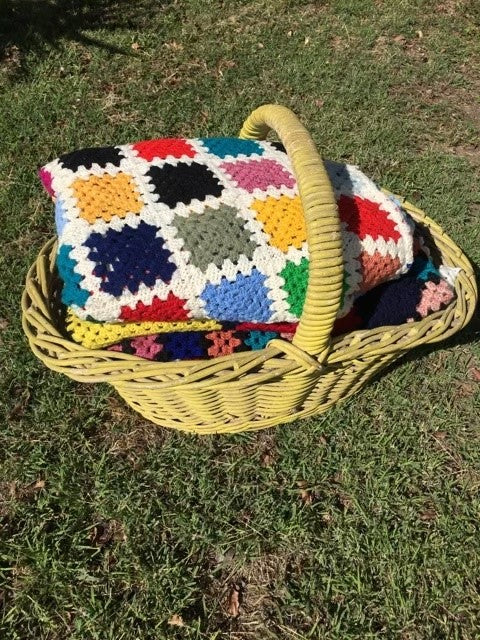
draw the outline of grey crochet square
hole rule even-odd
[[[184,250],[191,252],[191,263],[203,271],[212,263],[220,268],[226,259],[230,259],[232,263],[236,264],[241,254],[251,259],[257,246],[250,233],[245,227],[245,221],[237,215],[237,209],[221,203],[219,209],[208,208],[201,214],[191,214],[188,218],[177,216],[172,224],[178,229],[177,237],[184,240]]]

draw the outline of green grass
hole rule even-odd
[[[72,3],[0,1],[0,29],[6,30],[5,11],[20,6],[25,16],[7,34],[0,64],[1,357],[0,426],[0,637],[5,640],[264,639],[323,639],[474,640],[480,634],[480,393],[473,369],[480,366],[477,322],[455,340],[434,350],[416,352],[344,405],[319,418],[254,434],[197,438],[153,427],[136,416],[105,386],[82,386],[46,369],[28,350],[21,330],[19,300],[27,268],[53,229],[52,209],[35,176],[37,166],[77,146],[103,145],[169,135],[234,135],[251,108],[271,100],[292,107],[307,124],[324,156],[356,163],[385,186],[408,197],[431,214],[477,263],[480,259],[480,102],[480,14],[477,1],[377,0],[334,0],[316,3],[296,0],[128,2],[83,3],[85,11],[70,15]],[[240,616],[229,616],[228,602],[235,587],[240,592]],[[183,626],[168,624],[174,615],[181,616]]]

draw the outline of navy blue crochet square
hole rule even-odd
[[[249,156],[254,155],[263,155],[263,147],[253,140],[245,140],[237,138],[204,138],[200,140],[210,153],[218,157],[223,159],[228,156],[237,157],[241,155]]]
[[[202,332],[194,331],[190,332],[171,332],[162,336],[162,340],[164,348],[162,352],[162,357],[169,361],[174,360],[194,359],[204,357],[206,352],[206,345]]]
[[[194,162],[190,164],[181,163],[176,166],[166,164],[162,167],[152,166],[146,174],[150,179],[154,187],[154,191],[159,201],[173,208],[179,203],[189,204],[194,198],[203,201],[208,196],[220,197],[223,187],[213,173],[204,165]]]
[[[120,161],[125,157],[117,147],[104,147],[102,148],[87,148],[62,155],[59,159],[63,167],[75,171],[82,166],[89,170],[94,164],[98,164],[101,168],[105,168],[109,163],[115,166],[120,166]]]
[[[171,253],[168,249],[164,248],[164,239],[157,236],[158,228],[141,221],[137,228],[126,226],[120,231],[109,228],[105,234],[97,233],[92,233],[84,243],[90,250],[88,258],[96,263],[93,274],[101,278],[100,289],[115,296],[120,296],[126,288],[133,293],[137,292],[141,283],[153,288],[158,278],[168,283],[176,269],[176,265],[169,260]]]

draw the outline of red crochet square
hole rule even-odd
[[[152,300],[151,305],[146,305],[140,300],[133,309],[127,306],[122,306],[120,317],[123,320],[134,322],[151,321],[181,321],[189,319],[189,313],[184,306],[186,301],[178,298],[170,291],[166,300],[160,300],[156,295]]]
[[[175,158],[180,158],[185,155],[190,158],[194,157],[196,153],[192,146],[182,139],[172,139],[167,138],[163,139],[159,139],[143,141],[134,144],[133,148],[138,152],[138,156],[150,162],[155,158],[162,159],[172,156]]]

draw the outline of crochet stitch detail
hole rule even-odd
[[[123,173],[119,173],[114,176],[107,174],[100,176],[92,175],[87,180],[79,178],[71,185],[79,210],[79,216],[92,224],[98,219],[102,219],[108,222],[115,216],[124,217],[131,213],[139,213],[143,207],[143,203],[131,177]]]
[[[120,232],[110,227],[105,234],[92,233],[83,244],[90,249],[88,257],[96,264],[93,270],[94,275],[102,279],[100,289],[115,296],[120,296],[126,289],[135,294],[141,284],[152,287],[158,278],[168,283],[177,267],[169,259],[171,252],[164,248],[164,239],[157,236],[157,228],[142,221],[136,229],[126,225]]]
[[[178,139],[167,138],[163,139],[157,139],[138,142],[131,147],[137,152],[138,156],[150,162],[155,159],[164,159],[170,156],[176,158],[180,158],[185,156],[191,158],[195,157],[195,149],[183,139]]]
[[[178,317],[218,319],[210,314],[219,309],[231,321],[293,322],[298,319],[306,287],[293,297],[281,274],[290,263],[307,266],[309,254],[302,205],[289,159],[280,146],[269,142],[232,139],[178,139],[154,140],[67,154],[45,166],[39,173],[47,188],[57,198],[56,217],[59,245],[70,245],[76,281],[64,285],[74,289],[78,284],[89,293],[85,303],[71,305],[78,317],[113,323],[130,318],[128,310],[141,310],[139,320],[165,320]],[[341,211],[344,254],[345,290],[339,315],[346,315],[357,296],[374,284],[401,276],[413,261],[413,230],[406,214],[355,167],[325,161],[326,169]],[[224,309],[222,281],[231,296],[229,283],[235,283],[239,277],[261,285],[257,291],[253,285],[242,302],[258,315],[249,319],[244,308],[236,318]],[[214,297],[207,305],[208,292]]]
[[[284,279],[283,289],[288,293],[287,301],[290,309],[294,316],[300,318],[303,309],[308,281],[308,268],[309,264],[306,258],[303,257],[299,265],[289,261],[280,274]]]
[[[120,318],[128,322],[137,322],[154,321],[160,318],[166,322],[187,321],[189,317],[189,313],[185,308],[186,300],[178,299],[171,291],[165,300],[162,300],[155,295],[149,305],[144,304],[141,300],[137,302],[134,308],[126,306],[122,307]]]
[[[69,255],[73,247],[68,245],[62,245],[59,250],[56,263],[60,277],[64,283],[61,298],[63,303],[68,306],[73,305],[83,307],[91,294],[80,286],[80,284],[84,278],[74,270],[77,264]]]
[[[262,223],[263,229],[270,237],[270,244],[275,247],[286,253],[291,246],[300,249],[307,239],[305,223],[301,201],[299,196],[292,198],[286,195],[283,195],[278,198],[268,197],[265,201],[259,200],[255,200],[250,207],[257,212],[256,218]]]
[[[247,156],[263,154],[263,149],[261,145],[252,140],[220,138],[200,138],[201,142],[207,149],[211,153],[218,157],[223,159],[228,156],[234,156],[243,155]]]

